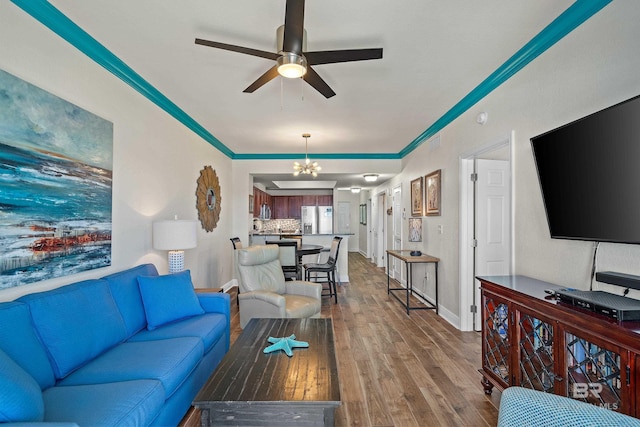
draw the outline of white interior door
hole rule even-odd
[[[350,233],[350,202],[346,201],[341,201],[337,203],[336,231],[336,234],[346,234]]]
[[[402,195],[401,186],[393,187],[392,198],[392,220],[393,228],[392,232],[393,238],[393,249],[398,250],[402,249],[402,214],[401,210],[402,206]],[[392,277],[399,281],[401,283],[403,282],[401,262],[398,258],[392,257]]]
[[[385,257],[385,195],[386,194],[382,193],[377,196],[377,206],[376,213],[377,211],[376,231],[377,235],[376,244],[376,265],[379,267],[386,267],[385,262],[386,262]]]
[[[476,239],[475,262],[475,275],[507,275],[511,273],[511,213],[510,166],[508,161],[476,159],[476,166],[477,179],[476,186],[476,222],[475,233]],[[475,299],[474,303],[478,308],[475,314],[474,324],[477,330],[480,326],[480,295],[479,282],[475,279]]]

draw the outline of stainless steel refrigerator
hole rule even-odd
[[[333,217],[332,219],[333,210],[333,206],[302,206],[301,218],[303,233],[306,234],[333,234]]]

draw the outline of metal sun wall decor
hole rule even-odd
[[[196,196],[196,206],[202,227],[208,232],[212,231],[217,225],[221,210],[221,192],[218,178],[216,173],[211,166],[206,166],[200,172],[200,176],[197,181]]]
[[[0,70],[0,290],[111,265],[112,204],[113,123],[106,120],[10,74]]]

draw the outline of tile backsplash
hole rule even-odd
[[[300,220],[294,219],[273,219],[269,220],[258,220],[262,225],[261,232],[271,232],[275,233],[282,232],[300,232],[301,228],[301,224]]]

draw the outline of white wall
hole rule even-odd
[[[609,5],[444,129],[440,134],[440,146],[431,152],[426,142],[404,159],[402,173],[389,182],[373,190],[372,195],[401,183],[405,207],[409,213],[409,184],[411,180],[442,168],[442,217],[424,217],[422,251],[441,258],[440,275],[440,303],[454,324],[459,313],[459,159],[461,154],[506,139],[514,129],[515,135],[514,148],[515,246],[515,273],[581,289],[588,289],[594,243],[550,239],[529,140],[534,136],[624,100],[640,94],[640,58],[637,41],[640,37],[640,9],[634,0],[619,0]],[[607,244],[600,246],[597,270],[611,270],[640,275],[640,246]],[[480,111],[488,112],[488,122],[481,127],[474,119]],[[421,272],[415,272],[414,281],[422,280]],[[437,225],[444,225],[444,234],[438,234]]]
[[[162,274],[167,272],[166,252],[152,249],[151,222],[156,219],[170,219],[176,214],[182,219],[197,219],[195,192],[199,171],[206,165],[211,165],[216,171],[221,184],[222,210],[217,228],[210,234],[199,228],[197,248],[186,251],[185,259],[186,267],[191,269],[194,282],[199,287],[222,286],[231,276],[231,256],[228,239],[232,221],[232,206],[231,161],[184,126],[9,2],[1,2],[0,49],[0,68],[114,123],[112,258],[112,267],[105,268],[22,286],[0,292],[0,300],[11,300],[23,294],[55,287],[79,280],[98,277],[145,262],[153,262]]]

